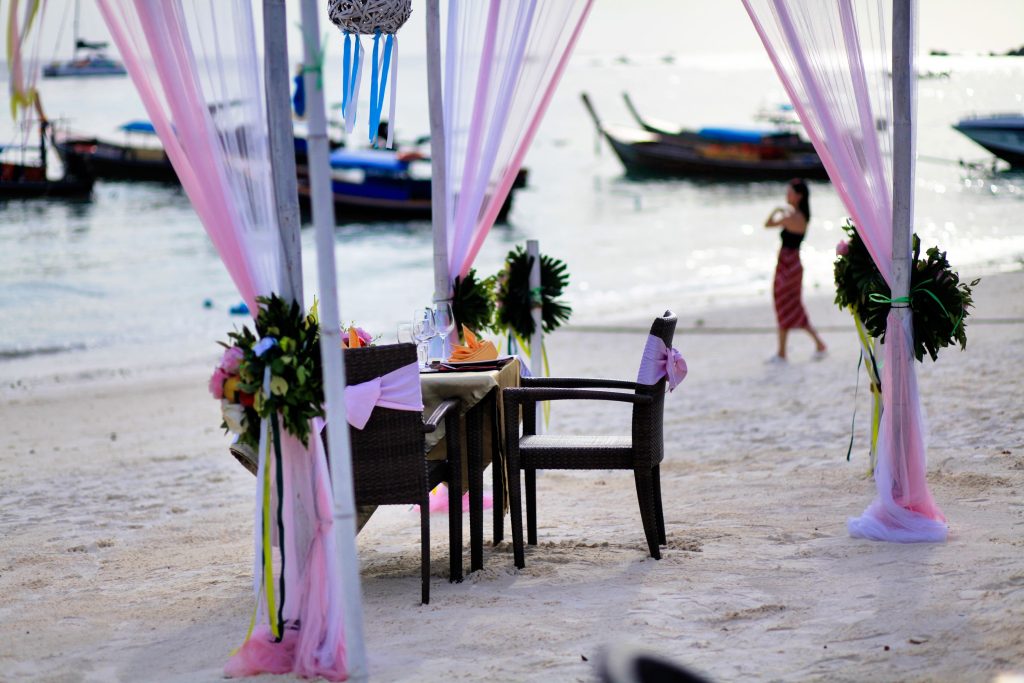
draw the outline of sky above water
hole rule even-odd
[[[739,0],[596,0],[590,20],[591,30],[584,30],[577,52],[581,54],[608,53],[623,54],[665,51],[680,54],[758,53],[762,48]],[[1024,44],[1024,0],[919,0],[919,45],[923,53],[938,49],[956,53],[1001,53]],[[69,55],[73,44],[71,21],[76,0],[48,0],[42,47],[44,60]],[[414,0],[412,18],[400,35],[403,48],[411,53],[423,53],[425,1]],[[108,35],[94,1],[88,0],[81,6],[81,34],[91,40],[104,40]],[[292,53],[298,58],[300,51],[299,34],[294,26],[290,29],[289,42]],[[287,0],[290,21],[298,22],[299,0]],[[256,0],[257,15],[261,3]],[[608,36],[620,36],[613,41]]]

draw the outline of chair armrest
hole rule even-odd
[[[625,402],[637,405],[650,405],[654,399],[650,395],[568,388],[542,388],[521,387],[505,389],[501,392],[506,405],[514,405],[528,402],[558,400],[599,400]]]
[[[431,433],[435,431],[444,417],[452,410],[457,410],[460,403],[458,399],[447,399],[438,405],[430,417],[424,422],[423,427],[424,433]]]
[[[610,388],[631,390],[636,391],[637,383],[623,380],[580,378],[521,377],[520,387],[532,387],[591,388]]]

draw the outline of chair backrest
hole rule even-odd
[[[356,500],[358,504],[380,504],[419,503],[426,494],[427,480],[427,467],[424,451],[423,419],[421,413],[376,407],[363,430],[351,428],[352,460]],[[346,382],[350,385],[365,382],[417,361],[416,347],[411,343],[345,349]]]
[[[653,385],[639,385],[635,393],[652,396],[652,403],[646,406],[636,405],[633,410],[633,423],[634,445],[639,457],[645,461],[649,458],[652,465],[660,463],[663,458],[663,418],[667,379],[663,377]],[[677,322],[677,318],[669,309],[664,314],[653,321],[649,335],[659,338],[668,348],[672,347]]]

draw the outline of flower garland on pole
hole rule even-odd
[[[913,311],[914,354],[919,363],[927,353],[934,362],[940,349],[958,344],[962,350],[966,348],[966,319],[973,304],[972,292],[979,279],[964,284],[939,247],[930,247],[921,259],[921,244],[918,235],[913,235],[913,254],[909,297],[897,301],[891,298],[891,292],[852,222],[848,221],[843,228],[849,238],[836,246],[837,257],[834,266],[836,290],[835,302],[840,309],[849,309],[854,318],[862,348],[858,367],[864,362],[870,379],[873,401],[870,457],[870,473],[874,471],[876,442],[883,409],[879,364],[876,348],[878,341],[884,341],[887,317],[893,303],[906,303]]]

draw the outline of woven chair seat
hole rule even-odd
[[[550,469],[632,469],[634,461],[631,436],[567,435],[528,435],[521,437],[519,444],[521,465],[525,468]]]

